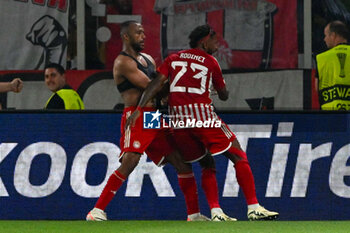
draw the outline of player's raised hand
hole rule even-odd
[[[20,78],[16,78],[12,80],[10,84],[11,86],[11,91],[16,92],[14,93],[19,93],[23,88],[23,82]]]
[[[137,108],[127,119],[125,126],[125,130],[129,128],[130,126],[133,127],[135,126],[135,123],[140,116],[141,114],[140,110]]]

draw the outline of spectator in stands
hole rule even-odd
[[[317,74],[318,82],[316,82],[316,90],[318,88],[320,104],[322,110],[350,110],[350,46],[348,43],[350,36],[349,29],[346,24],[340,21],[332,21],[324,28],[324,40],[329,50],[316,56],[317,66]]]
[[[55,63],[51,63],[46,66],[44,71],[45,75],[45,83],[49,89],[54,93],[49,99],[46,104],[45,109],[58,109],[75,110],[79,110],[84,109],[84,104],[77,92],[70,87],[70,86],[66,84],[65,69],[60,65]]]

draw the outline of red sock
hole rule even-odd
[[[97,208],[102,209],[100,210],[105,210],[106,206],[108,205],[115,195],[125,180],[127,178],[123,175],[117,170],[115,170],[115,172],[109,177],[108,181],[101,194],[95,206]]]
[[[220,208],[219,202],[218,191],[218,187],[216,177],[216,170],[213,168],[205,168],[207,169],[202,169],[202,182],[201,184],[207,199],[210,209],[215,208]]]
[[[240,160],[235,164],[236,176],[238,183],[242,189],[246,199],[246,201],[248,205],[252,204],[256,204],[258,203],[257,199],[256,194],[254,179],[250,166],[247,160]]]
[[[244,194],[248,205],[252,204],[256,204],[258,203],[256,195],[255,184],[253,175],[245,152],[236,148],[232,147],[229,150],[230,153],[233,153],[242,158],[242,159],[235,163],[236,178]]]
[[[193,172],[188,173],[178,174],[178,180],[180,188],[182,191],[184,195],[187,208],[187,214],[190,215],[195,213],[199,213],[198,194],[197,190],[197,186]]]

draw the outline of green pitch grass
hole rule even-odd
[[[96,222],[74,221],[18,221],[12,220],[10,221],[0,220],[0,232],[3,233],[87,233],[172,233],[223,233],[227,232],[234,233],[318,233],[350,233],[350,221],[272,221],[250,222],[246,221],[230,222],[197,222],[175,221],[118,221]]]

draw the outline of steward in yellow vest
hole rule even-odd
[[[45,83],[50,90],[55,93],[49,98],[46,104],[45,109],[56,109],[75,110],[79,110],[84,109],[84,104],[77,92],[70,87],[66,84],[65,73],[64,68],[60,65],[55,63],[51,63],[45,67]]]
[[[317,65],[318,89],[320,104],[322,110],[350,110],[350,47],[347,43],[350,35],[349,30],[345,24],[339,21],[333,21],[326,26],[324,32],[325,36],[324,40],[329,50],[316,56]]]
[[[77,92],[67,85],[66,85],[61,89],[59,90],[50,97],[46,104],[45,109],[58,109],[75,110],[79,110],[84,109],[84,104]]]

